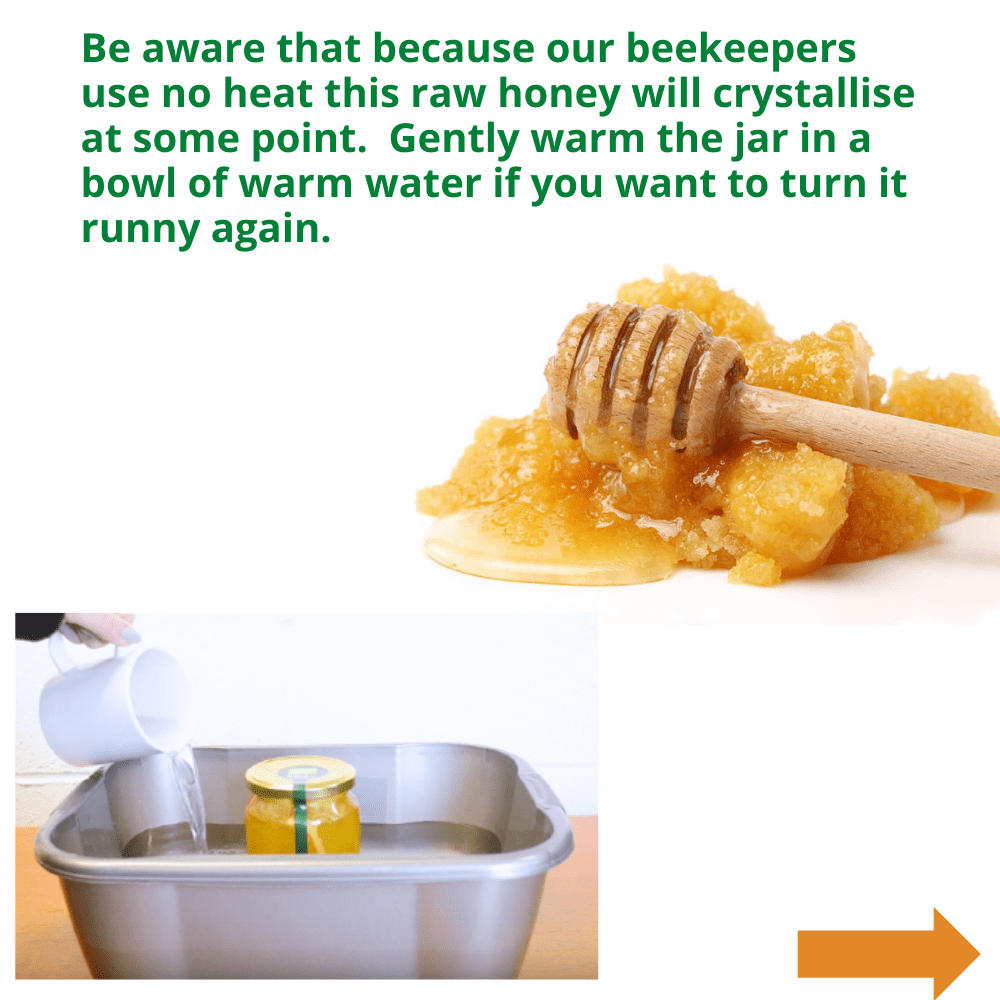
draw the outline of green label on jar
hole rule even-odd
[[[293,791],[293,799],[295,819],[295,853],[308,853],[308,818],[306,788],[304,784],[296,784]]]

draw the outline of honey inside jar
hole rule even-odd
[[[551,425],[544,405],[520,421],[492,417],[483,423],[446,483],[419,492],[417,509],[438,519],[424,543],[427,554],[442,564],[469,573],[502,579],[569,584],[622,584],[667,578],[677,565],[728,569],[730,581],[766,585],[815,570],[828,563],[861,561],[888,554],[936,529],[983,495],[975,491],[845,462],[806,447],[761,441],[737,442],[709,458],[695,458],[655,442],[640,446],[623,434],[608,442],[612,463],[591,462],[577,440]],[[791,342],[778,338],[762,312],[708,277],[665,269],[663,282],[645,280],[621,287],[618,299],[647,308],[656,305],[692,311],[718,335],[737,341],[749,367],[746,382],[812,398],[1000,435],[1000,421],[987,392],[973,376],[951,375],[943,379],[897,372],[890,387],[868,371],[872,348],[853,324],[839,323],[823,334],[812,333]]]
[[[317,756],[271,758],[252,766],[245,775],[252,794],[245,811],[247,851],[251,854],[320,853],[357,853],[360,849],[360,817],[358,805],[351,792],[356,776],[354,768],[342,761]]]

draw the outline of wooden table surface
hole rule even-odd
[[[520,975],[522,979],[596,979],[598,974],[597,941],[598,817],[571,817],[576,846],[571,859],[548,873],[536,923]],[[34,859],[33,844],[38,828],[16,828],[16,979],[91,979],[75,936],[57,878],[40,867]]]

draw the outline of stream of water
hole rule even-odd
[[[171,762],[175,779],[185,806],[195,848],[198,853],[207,853],[207,827],[204,800],[194,760],[192,747],[189,742],[184,748],[167,755]]]

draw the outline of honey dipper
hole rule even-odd
[[[626,439],[639,446],[664,441],[689,455],[708,456],[725,440],[757,438],[805,444],[821,452],[858,464],[892,470],[968,487],[1000,492],[1000,437],[890,415],[858,407],[840,405],[746,384],[747,366],[738,345],[731,339],[713,336],[710,328],[691,312],[655,305],[648,309],[622,302],[611,305],[593,304],[569,322],[546,369],[550,422],[580,441],[587,456],[595,461],[615,465],[614,440]]]

